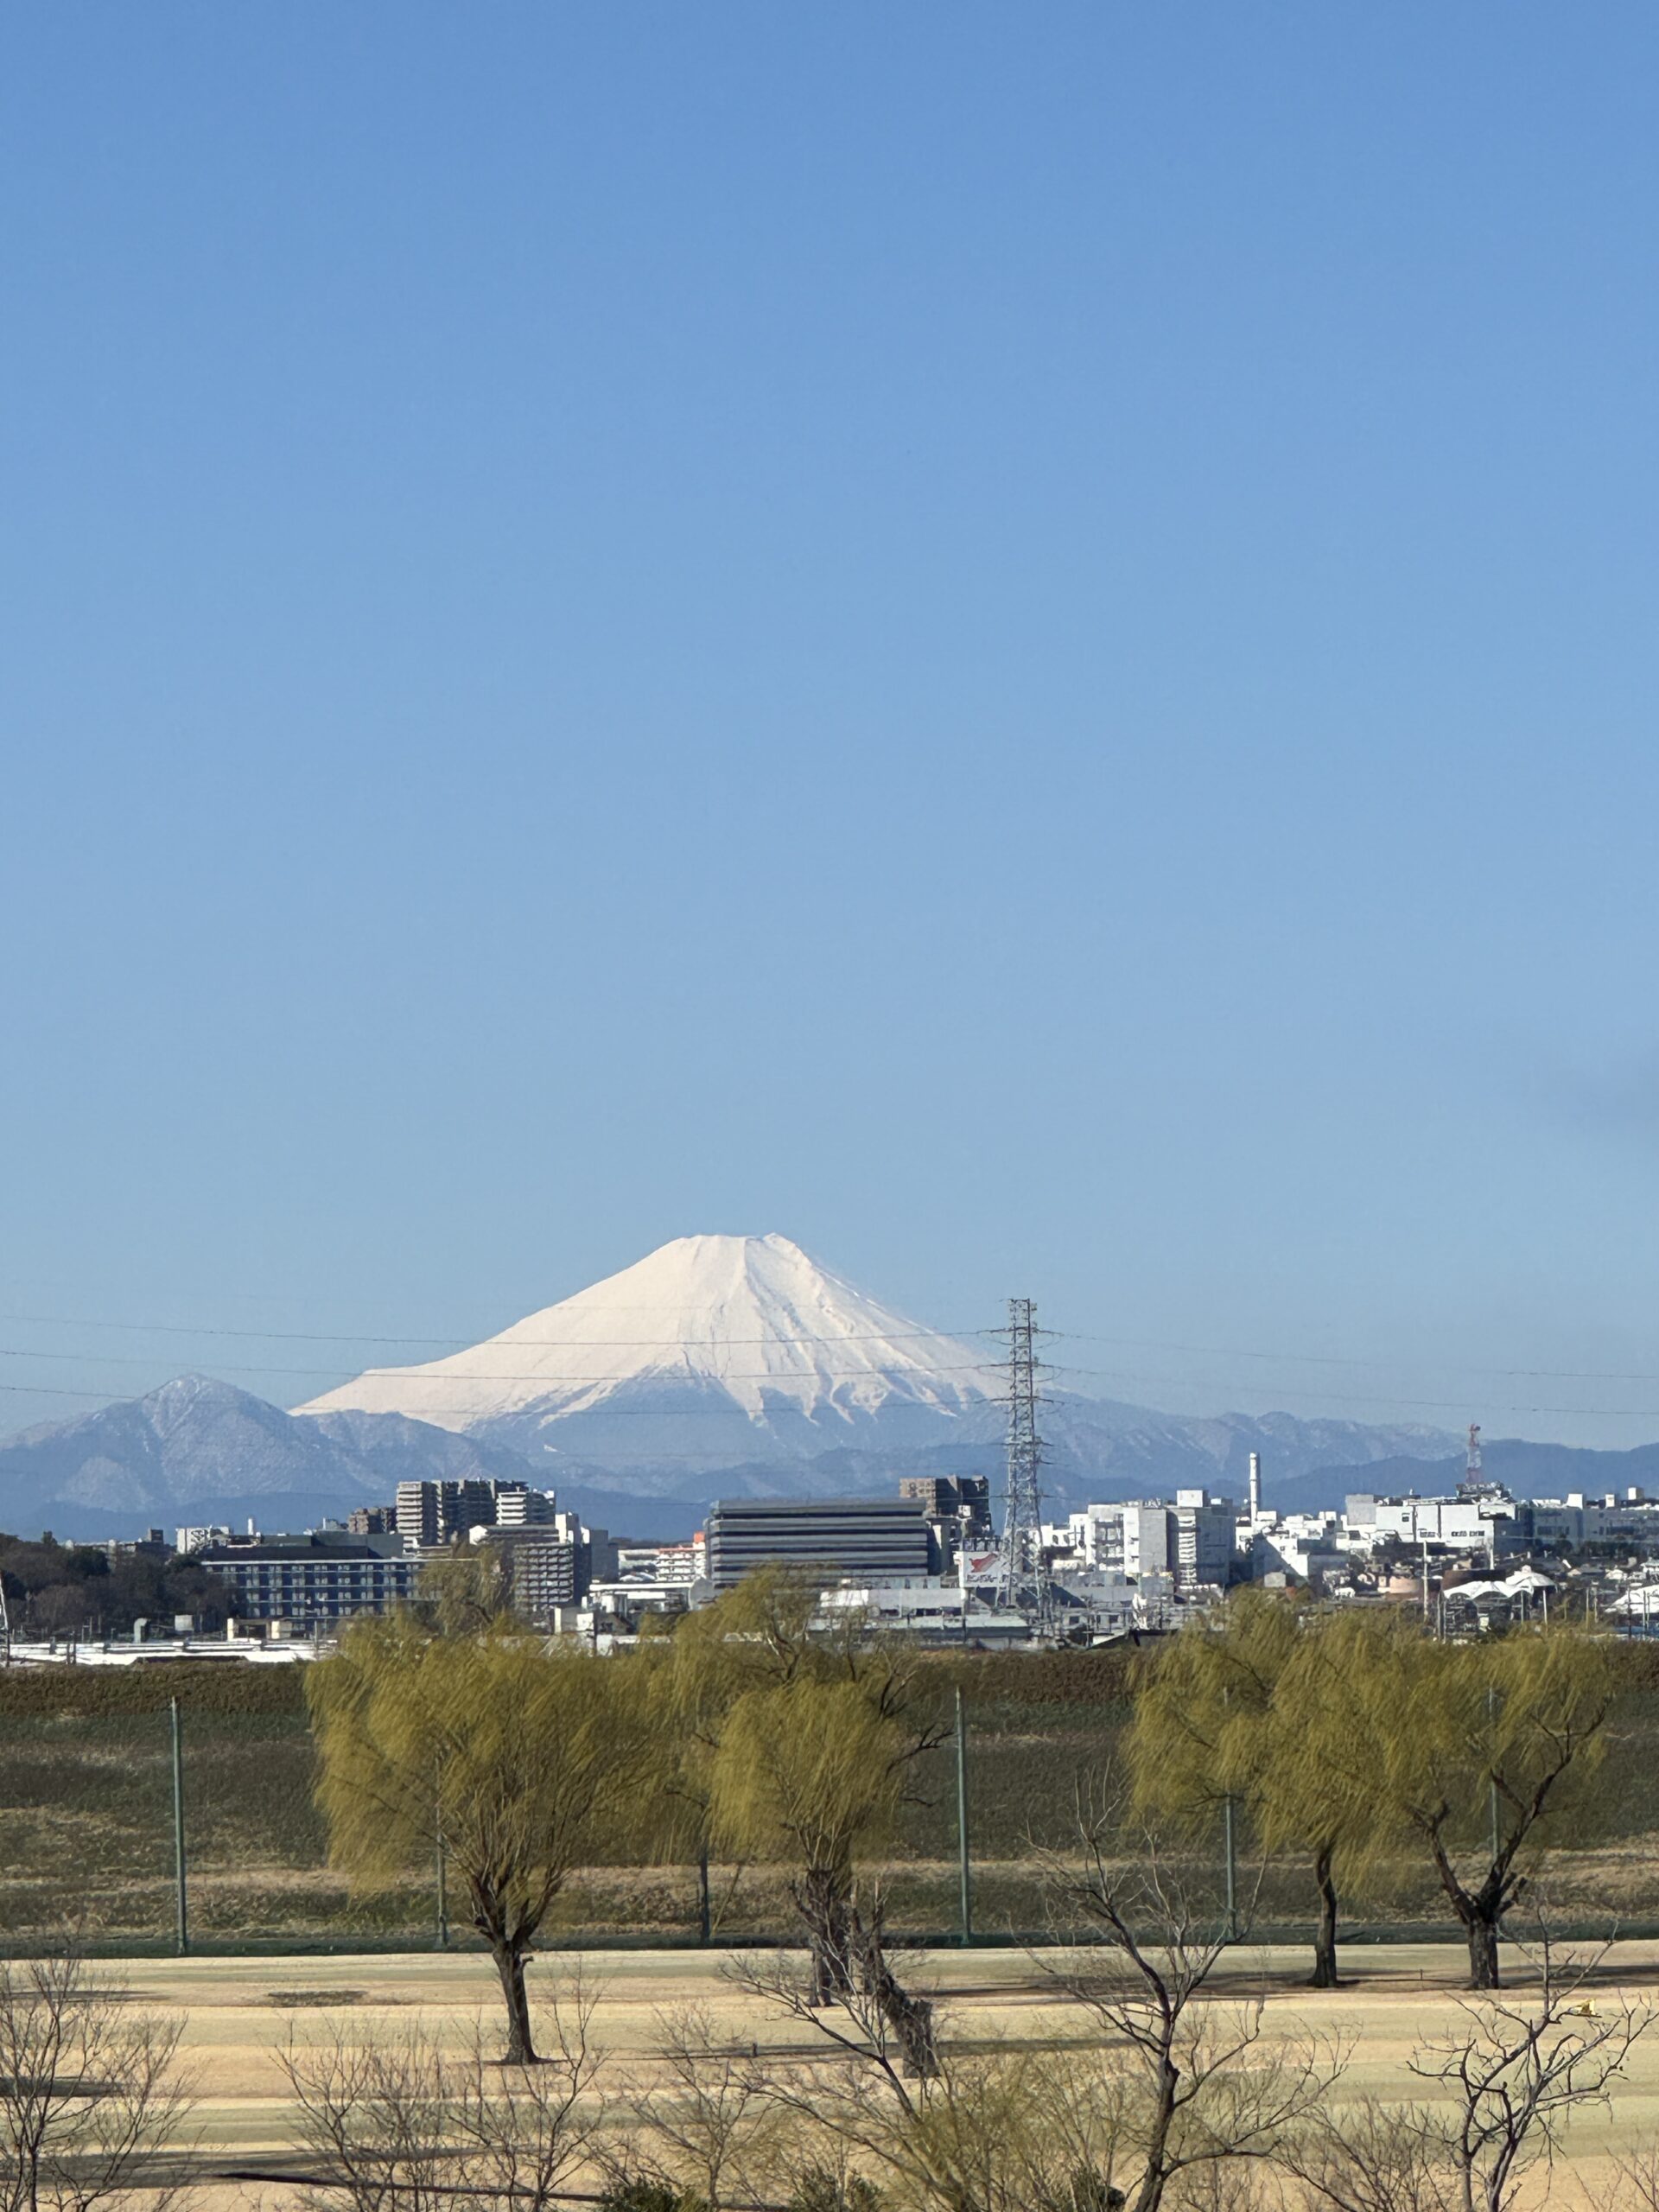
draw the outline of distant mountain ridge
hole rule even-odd
[[[1626,1488],[1637,1487],[1659,1496],[1659,1442],[1618,1450],[1498,1439],[1483,1441],[1483,1474],[1486,1480],[1500,1483],[1518,1497],[1563,1497],[1575,1491],[1599,1499],[1611,1492],[1622,1498]],[[1410,1456],[1378,1459],[1369,1464],[1324,1466],[1283,1485],[1285,1510],[1313,1510],[1326,1503],[1340,1506],[1344,1496],[1355,1493],[1450,1495],[1465,1475],[1465,1459],[1459,1452],[1429,1460]],[[1306,1508],[1295,1502],[1305,1496]]]
[[[79,1538],[132,1535],[150,1525],[257,1522],[264,1529],[302,1528],[365,1503],[390,1501],[400,1479],[492,1477],[556,1488],[563,1502],[614,1533],[667,1539],[689,1535],[719,1495],[889,1495],[903,1474],[982,1472],[997,1483],[1003,1465],[1000,1408],[986,1408],[948,1444],[880,1449],[843,1447],[806,1460],[613,1469],[542,1446],[526,1455],[486,1434],[467,1436],[393,1414],[291,1414],[232,1385],[190,1375],[139,1398],[25,1432],[0,1444],[0,1529]],[[1048,1452],[1043,1481],[1051,1514],[1090,1499],[1166,1493],[1190,1483],[1241,1493],[1249,1451],[1264,1452],[1270,1500],[1288,1503],[1290,1488],[1317,1482],[1338,1501],[1345,1488],[1395,1486],[1402,1465],[1427,1472],[1440,1461],[1398,1459],[1400,1433],[1333,1422],[1298,1423],[1289,1415],[1191,1421],[1126,1406],[1068,1398],[1046,1407]],[[1352,1465],[1309,1474],[1334,1447],[1356,1454]]]
[[[25,1433],[0,1446],[0,1526],[93,1536],[186,1521],[298,1526],[391,1496],[399,1479],[494,1477],[556,1488],[565,1503],[620,1534],[684,1535],[717,1495],[888,1494],[905,1473],[1001,1473],[1005,1417],[995,1350],[912,1322],[776,1235],[683,1236],[590,1289],[531,1316],[468,1351],[410,1368],[372,1370],[289,1414],[232,1385],[186,1376],[139,1398]],[[1047,1509],[1199,1485],[1243,1497],[1249,1452],[1263,1453],[1269,1502],[1287,1503],[1318,1480],[1334,1499],[1373,1468],[1446,1465],[1456,1440],[1428,1427],[1230,1414],[1203,1420],[1055,1390],[1041,1407]]]
[[[252,1515],[267,1525],[298,1525],[384,1497],[396,1479],[385,1454],[412,1467],[484,1472],[486,1448],[435,1430],[429,1440],[410,1433],[378,1440],[302,1421],[243,1389],[207,1377],[187,1374],[143,1396],[56,1423],[33,1427],[0,1445],[0,1522],[23,1534],[49,1524],[58,1535],[129,1534],[137,1527],[169,1521],[238,1523]]]

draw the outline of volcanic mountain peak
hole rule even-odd
[[[982,1405],[997,1391],[997,1375],[986,1351],[918,1326],[811,1258],[785,1236],[703,1235],[677,1238],[629,1268],[462,1352],[410,1368],[372,1370],[297,1409],[310,1414],[349,1408],[405,1414],[454,1430],[532,1413],[547,1419],[593,1411],[628,1393],[717,1390],[753,1422],[782,1414],[852,1420],[897,1403],[950,1414]]]

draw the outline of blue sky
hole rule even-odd
[[[202,1365],[291,1403],[373,1355],[354,1343],[210,1338],[208,1328],[474,1338],[690,1230],[781,1229],[923,1319],[965,1329],[1031,1294],[1093,1389],[1184,1410],[1279,1407],[1618,1444],[1659,1435],[1659,1020],[1655,1014],[1659,16],[1642,6],[988,5],[107,4],[24,0],[0,24],[5,866],[0,872],[0,1429]]]

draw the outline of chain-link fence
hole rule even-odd
[[[18,1952],[56,1940],[69,1927],[91,1950],[172,1949],[178,1924],[170,1702],[181,1707],[186,1872],[191,1945],[200,1951],[410,1948],[436,1945],[441,1926],[436,1868],[413,1868],[406,1887],[355,1897],[327,1865],[325,1831],[313,1799],[314,1754],[298,1671],[172,1664],[148,1670],[14,1671],[0,1677],[0,1946]],[[1027,1940],[1048,1928],[1047,1894],[1033,1845],[1065,1851],[1082,1778],[1107,1768],[1128,1712],[1127,1670],[1119,1655],[957,1658],[939,1663],[939,1715],[948,1723],[954,1688],[964,1688],[973,1935],[980,1942]],[[1659,1934],[1659,1685],[1634,1681],[1620,1694],[1587,1809],[1554,1837],[1543,1881],[1559,1923],[1584,1931]],[[955,1942],[962,1936],[957,1750],[948,1728],[943,1743],[917,1763],[912,1800],[881,1866],[888,1929],[896,1938]],[[671,1944],[698,1942],[702,1903],[696,1867],[623,1864],[585,1869],[558,1902],[545,1934],[550,1942]],[[1343,1905],[1350,1940],[1457,1934],[1426,1853],[1402,1851]],[[784,1870],[715,1865],[708,1872],[709,1921],[716,1943],[760,1941],[788,1935],[793,1924]],[[1243,1815],[1236,1823],[1239,1892],[1258,1935],[1297,1939],[1312,1929],[1313,1898],[1308,1869],[1293,1859],[1260,1871]],[[1219,1912],[1227,1890],[1223,1825],[1181,1849],[1182,1877]],[[467,1941],[463,1899],[448,1899],[451,1941]]]

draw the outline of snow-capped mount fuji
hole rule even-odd
[[[947,1442],[994,1403],[1001,1385],[993,1351],[919,1326],[813,1260],[787,1236],[701,1235],[676,1239],[629,1268],[464,1351],[414,1367],[372,1370],[296,1409],[299,1414],[398,1413],[441,1427],[493,1438],[524,1452],[567,1453],[619,1469],[650,1470],[664,1480],[688,1469],[806,1460],[836,1451],[915,1449]]]

